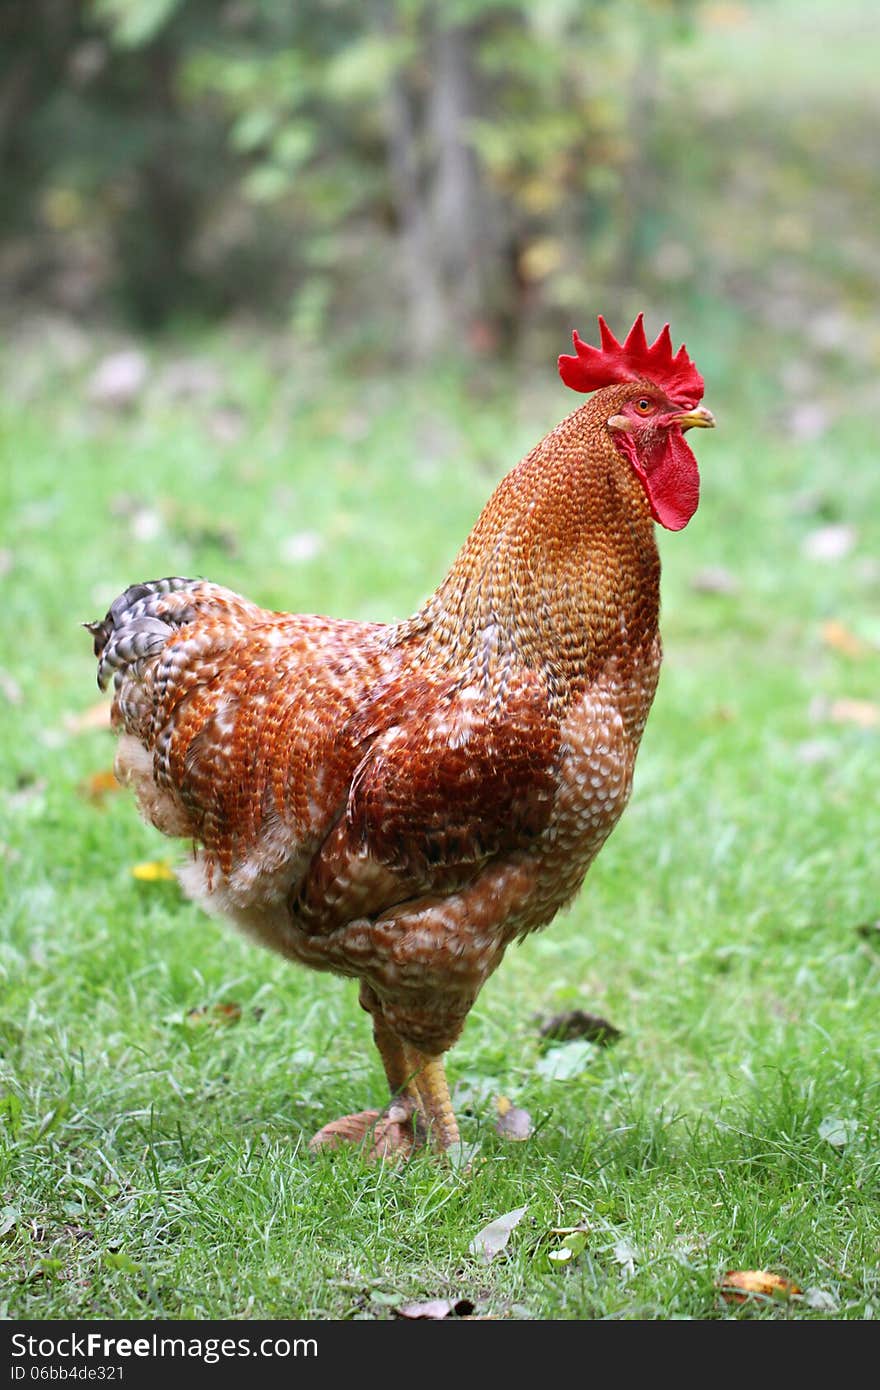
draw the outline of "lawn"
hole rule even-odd
[[[878,1308],[880,1105],[876,1026],[880,980],[878,754],[880,750],[880,489],[874,453],[855,410],[794,428],[795,401],[758,385],[717,347],[706,396],[722,427],[697,441],[705,498],[686,533],[662,536],[665,663],[628,810],[571,910],[510,955],[479,999],[448,1068],[472,1161],[468,1172],[421,1154],[404,1167],[365,1167],[356,1152],[311,1158],[306,1140],[325,1120],[382,1100],[384,1078],[351,983],[294,969],[196,911],[168,878],[132,874],[179,854],[106,785],[113,740],[88,719],[97,699],[89,637],[79,628],[131,581],[166,574],[205,574],[274,607],[385,619],[412,611],[437,582],[499,475],[575,404],[549,371],[349,377],[329,385],[322,360],[302,362],[241,335],[157,352],[146,385],[127,411],[106,410],[86,398],[93,349],[48,337],[6,353],[0,422],[3,624],[0,658],[0,874],[0,1314],[13,1318],[383,1318],[418,1298],[467,1298],[481,1314],[511,1318],[866,1318]],[[606,1016],[623,1034],[613,1047],[542,1041],[540,1016],[578,1008]],[[726,1304],[717,1287],[727,1270],[767,1269],[794,1281],[802,1295]],[[486,1265],[468,1247],[489,1220],[526,1206],[505,1250]],[[530,1111],[536,1132],[520,1144],[495,1133],[499,1095]]]

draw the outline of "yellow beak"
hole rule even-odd
[[[691,411],[676,417],[675,422],[679,424],[683,431],[692,427],[707,428],[714,428],[716,423],[713,413],[703,406],[698,406]]]

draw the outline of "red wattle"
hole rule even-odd
[[[644,486],[653,518],[667,529],[677,531],[685,527],[697,509],[699,500],[700,480],[696,458],[685,440],[681,428],[674,424],[667,430],[661,446],[647,458],[640,457],[631,434],[623,433],[617,436],[616,442],[630,462]]]

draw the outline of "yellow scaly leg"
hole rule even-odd
[[[430,1055],[422,1053],[410,1045],[403,1045],[419,1102],[419,1108],[436,1146],[443,1151],[460,1142],[460,1135],[453,1109],[442,1055]]]

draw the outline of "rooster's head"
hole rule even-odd
[[[574,333],[575,356],[559,356],[560,376],[569,387],[584,392],[607,390],[609,413],[606,423],[617,450],[630,462],[644,488],[653,518],[669,530],[682,530],[695,512],[699,498],[699,476],[696,459],[684,438],[684,432],[691,427],[712,428],[715,422],[712,413],[700,404],[705,384],[683,345],[673,354],[668,323],[651,346],[647,342],[641,313],[623,343],[619,342],[599,315],[601,347],[592,347]]]

